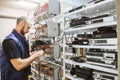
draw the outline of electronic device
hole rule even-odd
[[[92,0],[91,2],[90,0],[86,6],[94,5],[95,4],[99,3],[103,1],[106,1],[104,0]]]
[[[89,45],[89,40],[87,39],[81,39],[75,38],[75,40],[71,43],[74,45]]]
[[[30,37],[31,39],[30,38],[31,41],[40,40],[42,38],[48,38],[48,30],[46,29],[48,29],[46,24],[42,25],[40,25],[34,28],[35,29],[34,32],[30,33]]]
[[[73,19],[72,19],[70,23],[70,27],[78,27],[78,25],[85,25],[87,23],[85,21],[89,20],[89,17],[82,16],[79,20],[79,18]]]
[[[112,33],[116,33],[116,26],[103,26],[105,27],[100,27],[95,31],[93,31],[93,35],[100,34]]]
[[[70,10],[69,9],[69,13],[70,13],[77,10],[81,9],[85,7],[85,5],[81,5],[81,6],[74,8]]]
[[[96,57],[96,58],[91,57],[87,56],[87,63],[97,65],[111,68],[115,68],[116,70],[117,66],[117,61],[111,60],[104,60],[106,59]]]
[[[98,71],[93,71],[93,74],[94,80],[118,80],[118,76],[114,74],[107,73]]]
[[[78,34],[77,37],[80,38],[84,39],[88,39],[92,38],[92,34]]]
[[[37,15],[48,10],[48,3],[46,3],[41,6],[35,9],[34,16],[38,16]]]
[[[76,65],[77,66],[73,66],[70,72],[70,74],[74,76],[75,75],[78,77],[82,78],[86,80],[93,80],[93,76],[92,78],[93,74],[92,75],[93,70],[92,69],[84,68],[82,68]]]
[[[50,2],[49,0],[49,5],[48,6],[49,10],[49,14],[52,15],[56,15],[60,14],[60,1],[58,0],[51,0]]]
[[[72,58],[77,54],[75,53],[79,53],[77,51],[78,49],[71,47],[65,47],[65,53],[66,51],[65,56],[65,58],[68,59]]]
[[[98,15],[90,18],[90,20],[95,19],[107,17],[110,15],[107,13],[106,13],[102,15]]]
[[[45,50],[46,56],[47,57],[48,57],[55,61],[56,59],[57,61],[60,57],[60,53],[62,53],[60,51],[61,47],[59,45],[55,44],[53,45],[49,45],[45,47],[45,49],[42,50]],[[44,45],[43,47],[44,48]]]
[[[72,19],[70,23],[70,27],[81,27],[83,25],[87,24],[91,24],[103,22],[109,22],[116,21],[116,15],[110,16],[108,15],[110,14],[103,14],[105,15],[101,15],[94,17],[90,17],[92,18],[83,16],[79,19],[80,18]]]
[[[99,52],[87,52],[86,55],[86,57],[91,57],[92,59],[93,55],[95,57],[100,57],[105,59],[106,60],[116,60],[117,55],[116,57],[117,53],[111,53],[103,52],[105,53]]]
[[[59,26],[57,22],[49,21],[47,22],[48,30],[48,36],[50,37],[54,37],[59,36]]]
[[[91,50],[90,48],[90,50],[86,52],[87,63],[92,64],[103,66],[113,68],[117,68],[117,57],[118,53],[115,51],[105,51],[101,49],[101,52],[99,49],[97,52],[97,49],[93,49]],[[93,50],[93,51],[92,52],[92,50]]]
[[[90,45],[99,46],[116,46],[117,44],[117,38],[105,38],[101,39],[89,39],[89,43]]]
[[[95,31],[93,31],[92,39],[93,37],[93,39],[106,38],[117,38],[116,26],[103,26],[105,27],[100,27]]]
[[[51,63],[43,64],[46,63],[41,61],[40,64],[40,70],[39,70],[41,77],[45,78],[44,77],[44,74],[46,76],[45,79],[56,80],[60,80],[61,78],[61,67],[57,66],[58,65],[50,64]]]
[[[87,52],[106,52],[111,53],[118,52],[114,49],[102,49],[90,48],[90,50],[89,48]]]
[[[105,0],[94,0],[89,2],[87,3],[89,4],[79,6],[70,10],[69,9],[69,13],[70,13],[77,10],[81,9],[87,6],[96,4]]]
[[[96,23],[103,22],[114,21],[114,17],[113,16],[111,17],[106,17],[101,19],[97,19],[91,20],[91,24]]]
[[[101,22],[105,22],[116,21],[116,15],[112,16],[110,16],[99,18],[90,18],[92,19],[88,21],[89,24],[100,23]]]
[[[60,12],[60,4],[59,0],[53,0],[49,1],[50,2],[43,4],[45,5],[40,6],[35,10],[34,14],[35,18],[35,22],[37,22],[47,19],[51,17],[53,17],[59,14]]]
[[[61,50],[60,46],[56,44],[52,45],[50,41],[49,40],[47,41],[48,40],[44,41],[38,40],[34,42],[33,43],[31,47],[31,51],[42,50],[44,50],[46,54],[47,57],[50,57],[56,60],[57,59],[59,59],[60,55],[60,48]]]
[[[71,58],[73,61],[82,63],[86,61],[86,59],[80,56],[76,56],[78,57],[73,57]]]
[[[40,49],[46,50],[44,49],[49,47],[45,47],[51,45],[51,41],[49,39],[45,39],[43,40],[37,40],[32,43],[31,47],[31,51],[42,50]]]
[[[113,33],[108,33],[100,34],[96,34],[92,35],[92,38],[96,39],[105,38],[117,38],[117,33],[115,32]]]

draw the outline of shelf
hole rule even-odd
[[[105,27],[112,25],[117,25],[117,21],[113,21],[111,22],[104,22],[93,24],[87,25],[82,27],[74,28],[70,28],[67,30],[65,30],[65,33],[73,33],[84,32],[84,30],[88,30],[94,28],[96,28],[104,26],[104,27],[107,26]]]
[[[97,48],[104,49],[117,49],[117,46],[99,46],[87,45],[70,45],[70,47],[79,48],[92,48],[99,49]],[[67,44],[66,47],[69,47]]]
[[[65,77],[70,79],[73,80],[85,80],[85,79],[74,77],[73,76],[69,74],[65,74]]]
[[[88,64],[89,63],[80,63],[73,61],[70,59],[66,59],[65,62],[73,65],[77,65],[85,67],[92,69],[98,70],[101,71],[110,73],[114,74],[118,74],[118,70],[110,68],[100,66]]]
[[[51,64],[61,67],[63,66],[59,64],[56,64],[56,63],[49,60],[46,60],[44,59],[39,61],[44,61]]]
[[[99,46],[87,45],[69,45],[71,46],[64,44],[60,46],[64,47],[62,46],[66,47],[70,47],[79,48],[92,48],[99,49],[97,48],[104,49],[116,49],[117,51],[117,46]]]
[[[87,6],[83,8],[70,13],[68,13],[64,16],[69,18],[73,17],[71,16],[80,15],[78,14],[85,16],[83,15],[88,15],[88,16],[93,14],[103,12],[107,10],[107,11],[115,9],[115,0],[106,0],[101,2],[100,2],[96,4],[92,4],[90,5],[88,4],[84,6]]]
[[[48,24],[46,23],[50,21],[51,20],[52,20],[58,23],[62,22],[62,16],[64,15],[60,14],[52,17],[50,17],[44,20],[39,21],[39,24]]]

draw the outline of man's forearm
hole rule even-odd
[[[29,66],[31,63],[33,61],[38,57],[33,55],[25,59],[18,58],[16,59],[12,59],[10,60],[13,65],[15,69],[19,71]]]
[[[36,52],[32,55],[29,57],[25,59],[18,58],[14,59],[12,59],[10,60],[15,69],[19,71],[27,67],[31,64],[31,62],[35,60],[35,59],[44,55],[44,51],[42,50],[37,52]]]
[[[31,56],[25,59],[20,59],[19,62],[20,62],[19,69],[21,70],[29,66],[37,57]]]

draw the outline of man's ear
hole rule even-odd
[[[21,21],[20,24],[20,26],[24,26],[25,22],[24,24],[24,21]]]

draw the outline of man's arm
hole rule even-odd
[[[35,59],[40,57],[44,55],[44,51],[42,50],[40,51],[34,53],[34,54],[29,57],[25,59],[18,58],[14,59],[11,59],[10,61],[16,70],[20,71],[21,70],[25,68],[31,64],[31,62],[35,60]]]
[[[25,59],[21,59],[21,52],[18,46],[15,42],[16,41],[9,39],[11,40],[7,40],[3,41],[3,48],[7,57],[10,61],[14,68],[19,71],[25,68],[30,65],[31,62],[37,58],[43,56],[44,55],[44,51],[43,50],[36,52],[32,52],[30,57],[29,57]]]

